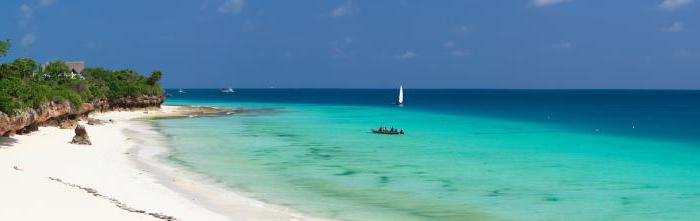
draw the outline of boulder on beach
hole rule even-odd
[[[64,129],[70,129],[76,127],[77,123],[77,120],[69,119],[64,119],[58,123],[59,128]]]
[[[87,120],[87,124],[90,125],[103,125],[104,123],[104,121],[99,119],[92,118],[88,118]]]
[[[75,129],[75,135],[70,143],[74,144],[83,145],[91,145],[91,142],[87,133],[86,128],[82,125],[78,125]]]

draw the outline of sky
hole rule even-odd
[[[135,70],[146,74],[159,69],[164,73],[163,86],[171,88],[394,88],[401,84],[408,88],[609,89],[700,89],[700,0],[443,0],[387,1],[365,0],[315,0],[295,1],[261,0],[133,0],[107,1],[80,0],[1,0],[0,5],[0,39],[10,39],[14,48],[0,62],[7,62],[19,57],[31,57],[42,63],[54,60],[83,60],[90,66]]]

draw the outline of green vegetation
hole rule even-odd
[[[9,41],[10,40],[5,40],[7,41],[0,41],[0,57],[2,57],[6,56],[7,52],[9,49],[11,45]]]
[[[33,59],[21,58],[9,63],[0,64],[0,111],[12,115],[15,111],[30,108],[35,108],[49,101],[68,101],[75,106],[103,98],[113,98],[134,97],[144,95],[163,95],[164,92],[159,82],[163,74],[159,71],[154,71],[149,78],[131,70],[123,70],[113,71],[100,68],[86,68],[79,76],[69,77],[70,69],[63,61],[52,62],[41,69]],[[4,55],[9,47],[9,42],[2,42],[0,46],[0,55]]]

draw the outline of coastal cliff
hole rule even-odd
[[[82,118],[86,118],[88,114],[94,111],[129,110],[142,108],[159,107],[163,103],[165,98],[162,96],[143,95],[136,97],[129,97],[113,99],[104,98],[96,100],[91,103],[84,103],[76,107],[72,105],[67,101],[54,101],[45,103],[36,108],[32,108],[17,112],[11,116],[0,111],[0,135],[7,136],[17,134],[22,134],[37,130],[39,126],[47,124],[60,125],[65,122],[70,123]]]

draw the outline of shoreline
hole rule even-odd
[[[0,192],[0,220],[38,220],[47,219],[70,220],[323,220],[306,216],[292,209],[264,202],[244,195],[216,183],[201,175],[180,168],[164,159],[168,152],[163,136],[144,120],[156,118],[187,117],[193,115],[205,115],[214,113],[198,108],[183,111],[184,106],[165,106],[157,111],[117,111],[93,114],[93,118],[105,120],[112,119],[116,122],[103,125],[85,125],[94,145],[90,146],[75,145],[67,143],[75,132],[51,127],[41,127],[39,131],[20,136],[0,138],[0,180],[4,180]]]

